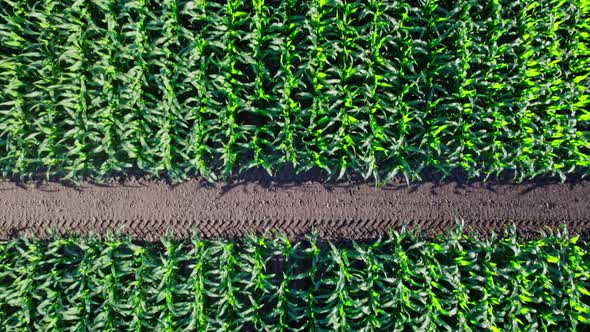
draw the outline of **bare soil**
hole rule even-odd
[[[466,229],[483,235],[501,231],[513,223],[525,234],[536,234],[541,231],[553,231],[565,225],[571,233],[590,234],[590,180],[571,183],[542,182],[521,184],[479,182],[469,183],[442,183],[428,182],[411,185],[393,185],[377,188],[368,184],[335,185],[312,182],[271,184],[249,181],[227,185],[208,185],[193,180],[173,186],[165,182],[133,178],[106,186],[86,182],[77,187],[68,187],[55,183],[24,185],[0,181],[0,239],[29,234],[46,237],[49,231],[84,234],[109,232],[126,234],[144,240],[157,240],[167,233],[178,238],[189,238],[193,232],[204,238],[235,238],[250,232],[261,233],[280,230],[292,238],[303,236],[315,228],[323,239],[369,239],[383,235],[390,229],[398,229],[406,223],[410,227],[417,227],[431,234],[447,231],[456,225],[458,218],[462,218]]]

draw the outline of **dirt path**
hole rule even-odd
[[[590,233],[590,181],[583,181],[576,184],[490,184],[476,183],[465,185],[454,183],[438,185],[427,183],[410,186],[390,186],[378,189],[369,185],[327,186],[311,182],[291,186],[283,185],[276,187],[251,183],[238,184],[231,187],[205,186],[193,181],[171,187],[165,183],[142,180],[129,180],[125,183],[106,187],[84,183],[79,190],[53,183],[37,186],[21,187],[9,182],[0,182],[0,238],[31,232],[42,235],[47,229],[82,232],[114,230],[148,240],[155,240],[171,229],[178,237],[187,237],[193,228],[202,237],[235,237],[249,231],[281,230],[294,237],[307,233],[314,225],[322,237],[359,239],[376,237],[392,227],[397,228],[407,221],[424,229],[437,232],[453,226],[457,217],[463,218],[467,227],[481,233],[499,230],[512,222],[525,232],[555,228],[565,223],[572,232]]]

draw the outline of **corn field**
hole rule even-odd
[[[441,238],[426,240],[404,231],[373,242],[332,243],[318,240],[313,234],[303,241],[291,242],[285,237],[248,237],[238,242],[193,239],[185,242],[165,239],[160,243],[140,243],[118,237],[91,238],[59,237],[45,241],[23,238],[0,242],[0,324],[8,330],[128,331],[251,330],[261,331],[298,330],[465,331],[578,330],[586,328],[590,314],[590,260],[588,244],[563,232],[537,240],[521,240],[513,230],[500,237],[492,237],[485,240],[466,235],[459,229]]]
[[[255,0],[247,1],[159,0],[0,0],[0,168],[2,177],[26,179],[40,176],[75,181],[88,176],[99,180],[118,174],[140,173],[179,180],[195,175],[213,181],[256,167],[273,174],[285,165],[293,165],[297,172],[320,168],[334,180],[353,173],[385,183],[394,177],[418,180],[423,169],[433,169],[444,176],[454,169],[464,169],[469,177],[485,177],[508,171],[517,180],[543,175],[565,176],[576,173],[585,176],[590,172],[590,0],[361,0]]]

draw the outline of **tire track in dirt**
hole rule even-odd
[[[590,180],[573,183],[494,184],[477,182],[468,184],[450,183],[441,184],[423,183],[410,186],[394,185],[378,188],[368,185],[325,185],[315,182],[275,186],[247,182],[230,186],[204,185],[196,181],[189,181],[172,187],[161,181],[130,179],[124,183],[106,186],[84,183],[78,188],[67,187],[54,183],[32,186],[22,186],[9,182],[0,182],[0,238],[32,233],[44,237],[48,231],[89,233],[119,232],[146,240],[156,240],[169,231],[177,237],[187,238],[193,229],[201,238],[238,237],[248,232],[261,232],[279,230],[291,237],[298,237],[309,232],[314,227],[322,238],[339,238],[366,239],[385,234],[389,228],[399,229],[407,220],[409,227],[417,226],[429,233],[442,232],[454,226],[458,217],[462,217],[466,228],[482,234],[499,231],[513,223],[524,232],[533,233],[540,230],[554,230],[565,224],[571,232],[590,234]]]

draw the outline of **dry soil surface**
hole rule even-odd
[[[438,184],[429,182],[412,185],[395,185],[376,188],[369,184],[343,185],[327,185],[315,182],[306,182],[295,185],[277,185],[246,182],[229,185],[206,185],[193,180],[172,187],[164,181],[131,179],[121,183],[106,186],[84,183],[78,188],[64,186],[56,183],[23,186],[10,182],[0,182],[0,239],[29,233],[45,237],[48,231],[87,233],[121,232],[145,240],[157,240],[168,232],[179,238],[189,237],[193,231],[204,238],[237,237],[249,232],[257,233],[278,230],[296,238],[315,228],[321,237],[331,239],[343,238],[360,239],[374,238],[386,233],[388,229],[399,229],[405,222],[410,227],[418,227],[431,233],[445,231],[455,226],[458,218],[463,219],[465,228],[483,234],[500,231],[513,223],[524,233],[533,234],[545,230],[555,230],[565,224],[571,233],[590,234],[590,181],[567,183],[498,184],[477,182],[468,184],[450,183]]]

